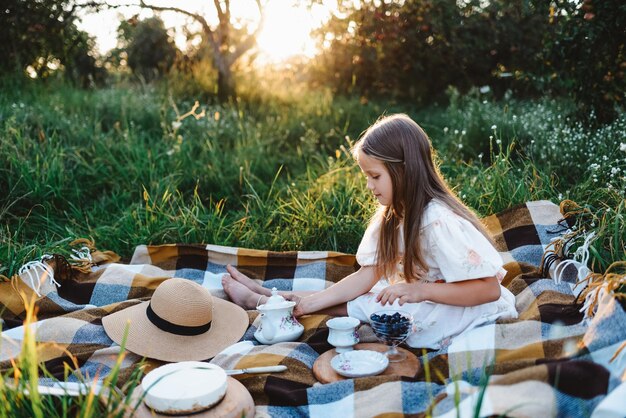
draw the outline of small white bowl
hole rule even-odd
[[[203,362],[190,361],[168,364],[157,368],[148,373],[143,379],[141,385],[145,394],[144,403],[157,412],[169,414],[187,414],[206,410],[220,402],[226,394],[227,386],[227,376],[224,370],[218,366]]]
[[[358,319],[351,317],[338,317],[328,320],[326,324],[329,330],[329,334],[327,340],[330,344],[334,346],[337,353],[344,353],[353,350],[354,345],[359,344],[359,337],[357,330],[360,325],[360,321]]]
[[[383,354],[375,351],[367,350],[353,350],[338,355],[332,358],[331,363],[331,367],[340,375],[351,378],[377,375],[383,372],[389,366],[389,359]]]

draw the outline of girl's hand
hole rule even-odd
[[[297,318],[301,316],[306,314],[307,312],[304,311],[304,305],[302,302],[304,298],[300,296],[293,294],[284,297],[288,300],[296,302],[296,304],[294,307],[293,312],[293,316]]]
[[[389,286],[382,290],[376,297],[376,301],[384,305],[387,303],[392,304],[397,300],[400,306],[407,302],[414,303],[421,302],[426,300],[422,290],[423,283],[398,283]]]

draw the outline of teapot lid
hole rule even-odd
[[[273,287],[271,291],[272,295],[267,299],[265,303],[257,307],[257,308],[261,310],[280,309],[289,308],[295,306],[295,302],[291,301],[287,301],[284,297],[278,294],[276,287]]]

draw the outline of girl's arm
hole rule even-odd
[[[351,274],[324,290],[300,299],[294,311],[294,316],[299,316],[316,312],[334,306],[342,304],[366,293],[374,286],[378,279],[375,272],[375,267],[370,266],[368,267],[362,267],[356,272]]]
[[[474,306],[498,300],[500,296],[500,286],[496,277],[485,277],[487,278],[473,279],[464,281],[449,283],[418,282],[412,283],[397,283],[386,288],[377,295],[377,300],[383,304],[388,303],[392,303],[398,298],[400,306],[407,302],[416,302],[429,301],[444,304],[458,306]]]

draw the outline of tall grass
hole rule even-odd
[[[122,341],[119,355],[109,374],[100,384],[101,388],[98,394],[91,385],[93,382],[86,377],[79,375],[77,370],[71,371],[74,378],[87,388],[72,396],[70,391],[57,390],[58,395],[48,396],[40,385],[42,376],[51,382],[56,380],[40,361],[41,357],[39,353],[41,347],[36,341],[34,329],[31,325],[37,321],[35,299],[28,301],[23,294],[26,309],[23,337],[19,354],[12,362],[12,367],[0,373],[0,417],[48,418],[63,417],[76,417],[87,418],[98,417],[119,418],[131,416],[138,406],[141,400],[133,400],[124,393],[130,393],[139,385],[145,364],[139,363],[123,382],[120,377],[124,356],[124,341]],[[74,359],[74,365],[65,365],[66,374],[65,381],[69,377],[70,369],[77,369],[78,360]]]
[[[590,208],[596,218],[585,227],[598,228],[602,238],[594,243],[594,268],[601,270],[624,257],[624,203],[626,152],[619,150],[626,132],[626,116],[600,129],[587,128],[566,116],[573,106],[566,102],[541,100],[521,102],[511,99],[497,102],[473,93],[462,97],[452,91],[449,106],[417,109],[410,105],[334,97],[326,91],[284,90],[271,95],[254,95],[252,89],[243,100],[227,105],[200,103],[195,116],[180,118],[193,107],[193,100],[176,99],[159,87],[117,88],[86,91],[52,83],[48,85],[22,85],[15,89],[3,89],[0,108],[0,183],[0,274],[12,276],[20,265],[44,252],[67,252],[67,243],[78,237],[93,237],[98,247],[129,257],[137,244],[175,242],[198,242],[280,250],[330,250],[354,252],[375,205],[347,149],[365,128],[385,112],[406,111],[425,127],[438,151],[441,170],[462,198],[483,216],[529,200],[548,199],[557,203],[566,197]]]

